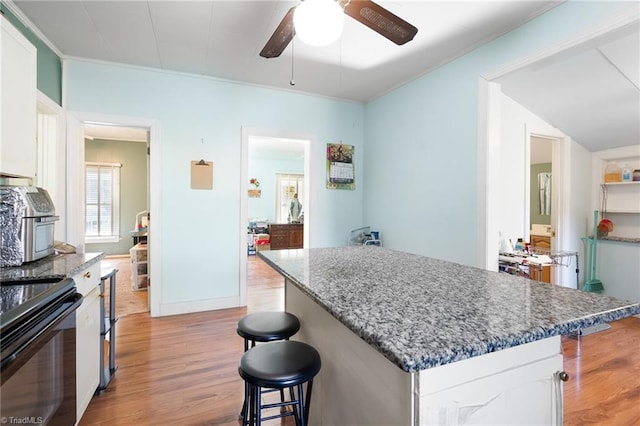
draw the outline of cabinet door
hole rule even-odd
[[[470,424],[549,425],[562,426],[562,385],[555,373],[562,370],[562,355],[557,355],[549,358],[466,383],[426,396],[420,400],[420,424]]]
[[[542,248],[540,249],[550,250],[551,246],[551,244],[550,237],[545,236],[531,235],[531,245],[536,248]]]
[[[0,172],[14,176],[35,177],[36,171],[36,48],[10,23],[4,17],[0,17],[1,36],[0,61],[2,68],[0,73],[1,113],[0,121],[2,124],[0,137],[1,155]]]
[[[79,272],[71,277],[75,281],[77,290],[80,293],[85,297],[97,287],[100,283],[100,272],[101,264],[98,262]]]
[[[289,244],[290,248],[303,248],[303,225],[296,225],[291,227],[290,233]]]
[[[286,249],[289,245],[289,234],[288,225],[280,224],[274,224],[269,226],[270,240],[270,246],[271,250]]]
[[[77,420],[79,422],[99,384],[100,364],[100,299],[99,288],[95,287],[91,292],[84,296],[83,302],[76,312],[76,367],[77,379],[76,383],[77,413]]]
[[[550,273],[551,267],[549,266],[543,266],[541,270],[534,266],[530,266],[530,275],[531,279],[547,283],[551,283],[551,271]]]

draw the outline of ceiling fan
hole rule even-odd
[[[417,28],[371,0],[335,0],[347,15],[370,28],[398,45],[402,45],[413,39],[417,32]],[[288,11],[260,53],[263,58],[272,58],[280,56],[295,35],[294,18],[295,11],[299,4],[288,10]]]

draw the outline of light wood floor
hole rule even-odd
[[[148,297],[147,290],[134,291],[132,285],[131,278],[132,266],[131,257],[127,255],[125,256],[109,256],[104,258],[101,262],[101,266],[103,270],[110,268],[116,268],[118,271],[116,275],[116,317],[121,318],[126,315],[148,311]],[[108,310],[109,292],[109,286],[105,285],[105,301]]]
[[[242,341],[235,332],[236,322],[248,312],[283,309],[283,278],[253,255],[248,261],[248,307],[151,319],[147,313],[124,316],[117,322],[117,363],[119,368],[105,393],[93,398],[79,425],[127,426],[132,425],[239,425],[237,418],[242,401],[243,387],[237,372],[237,365],[243,349]],[[622,426],[640,424],[640,318],[632,317],[613,323],[611,329],[576,339],[564,337],[565,369],[571,376],[565,386],[565,425],[601,425]],[[279,424],[277,419],[266,424]]]

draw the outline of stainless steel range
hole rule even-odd
[[[78,292],[73,278],[52,277],[45,278],[25,278],[12,281],[0,280],[0,423],[72,426],[76,423],[76,312],[83,299]]]
[[[42,188],[27,186],[1,186],[0,191],[0,238],[2,252],[0,258],[0,267],[17,266],[23,263],[40,259],[54,253],[54,226],[59,217],[55,215],[55,207],[47,191]]]

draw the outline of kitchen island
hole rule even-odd
[[[533,281],[527,279],[377,247],[353,247],[259,252],[259,256],[285,277],[285,309],[301,318],[301,331],[293,338],[311,343],[321,353],[323,367],[314,384],[310,419],[312,425],[359,424],[413,425],[424,424],[562,424],[562,360],[560,336],[596,324],[612,321],[640,313],[640,304]]]

